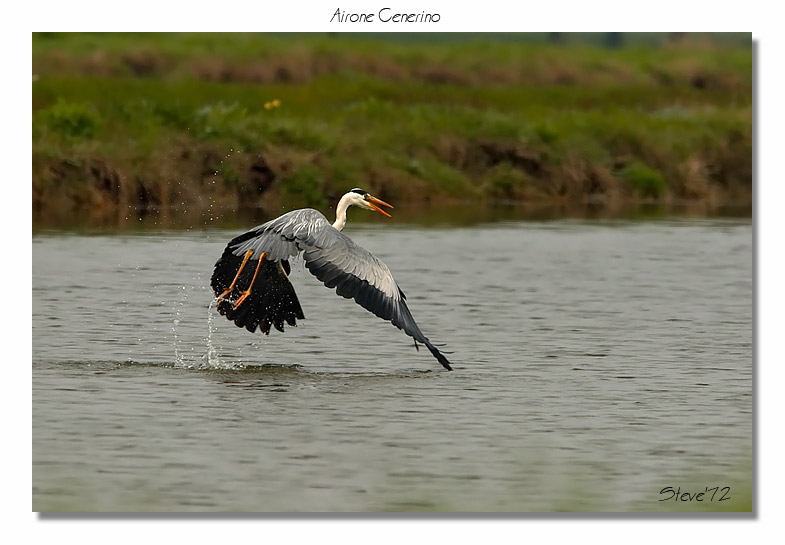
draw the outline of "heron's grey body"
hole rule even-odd
[[[302,209],[292,211],[254,228],[230,242],[225,255],[231,252],[233,260],[238,260],[252,250],[250,261],[257,260],[263,254],[263,259],[288,265],[288,260],[302,253],[307,269],[329,288],[336,288],[336,293],[347,298],[353,298],[357,303],[381,318],[390,321],[417,342],[423,343],[445,368],[452,369],[447,359],[423,334],[415,322],[405,302],[406,297],[395,281],[389,269],[381,260],[355,243],[327,220],[323,214],[313,209]],[[346,207],[339,204],[337,226],[344,227]]]

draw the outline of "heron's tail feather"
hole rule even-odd
[[[258,327],[262,333],[269,334],[271,327],[283,332],[285,323],[291,326],[296,326],[296,319],[304,319],[304,315],[295,291],[287,276],[290,267],[287,261],[276,262],[263,259],[257,270],[258,260],[250,259],[237,277],[238,270],[242,267],[243,258],[232,253],[228,246],[222,256],[216,263],[211,282],[215,295],[219,296],[227,290],[237,275],[233,290],[220,300],[217,307],[219,313],[225,316],[239,327],[243,327],[252,333]],[[241,293],[249,288],[255,273],[257,275],[249,294],[235,310],[234,306],[241,297]]]

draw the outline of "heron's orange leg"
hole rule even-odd
[[[251,293],[252,288],[257,276],[263,260],[265,258],[266,252],[262,252],[259,258],[257,266],[253,277],[249,286],[247,290],[240,292],[241,296],[234,305],[233,310],[236,310],[245,300]]]
[[[241,273],[247,262],[250,258],[253,253],[253,250],[248,249],[245,254],[241,265],[235,277],[229,287],[222,293],[218,297],[218,301],[222,300],[232,292]]]

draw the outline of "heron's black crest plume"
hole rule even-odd
[[[367,195],[367,192],[359,188],[355,188],[351,190],[351,192],[359,194],[363,196]]]

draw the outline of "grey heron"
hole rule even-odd
[[[336,208],[336,221],[331,224],[319,211],[308,208],[291,211],[239,235],[228,243],[220,259],[216,262],[211,284],[218,301],[217,310],[238,326],[252,332],[258,329],[268,335],[272,326],[283,333],[285,323],[296,327],[296,319],[304,319],[303,311],[289,278],[291,270],[289,259],[302,253],[306,268],[329,288],[336,288],[336,293],[346,298],[352,298],[360,305],[382,319],[387,320],[413,338],[416,348],[418,342],[424,344],[445,369],[452,370],[450,362],[421,332],[405,302],[406,297],[383,262],[341,232],[346,223],[348,208],[353,205],[391,217],[381,206],[392,208],[392,206],[361,189],[355,188],[343,195]]]

